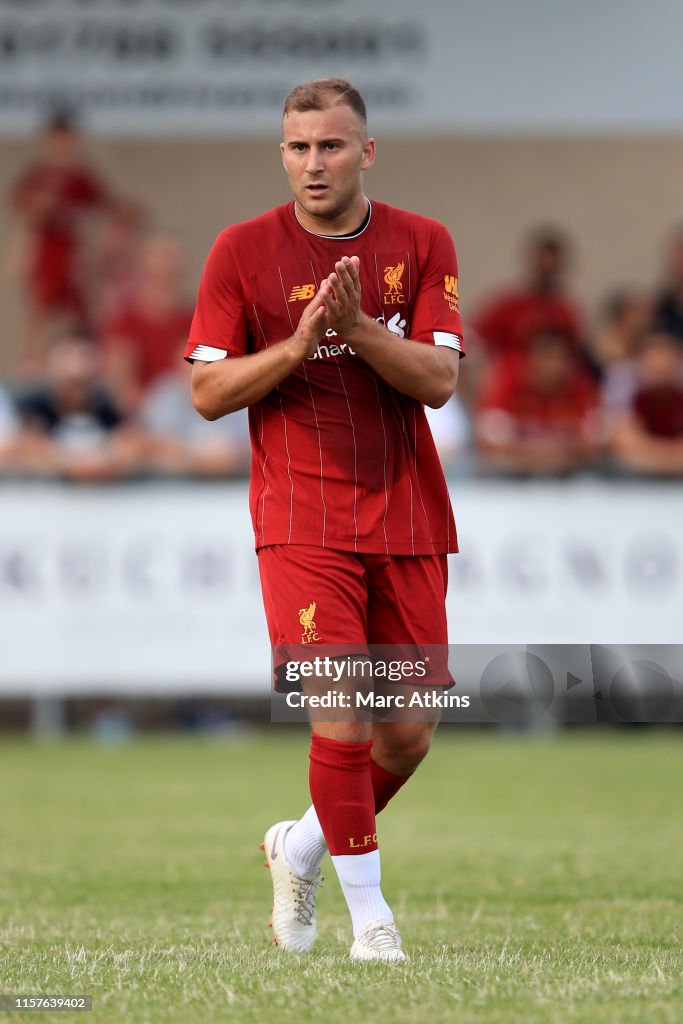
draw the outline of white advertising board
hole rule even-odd
[[[151,484],[97,489],[4,484],[0,490],[0,693],[20,695],[112,692],[130,694],[268,693],[271,663],[244,485]],[[471,481],[451,484],[462,554],[452,557],[448,609],[452,644],[680,644],[683,601],[683,538],[680,528],[682,502],[680,487],[590,483],[526,485]]]

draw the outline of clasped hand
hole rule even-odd
[[[346,256],[335,264],[335,269],[321,284],[320,293],[325,305],[329,327],[342,336],[347,336],[357,327],[360,317],[360,308],[361,290],[359,274],[360,258]]]
[[[343,258],[335,264],[335,270],[321,282],[317,293],[304,310],[295,334],[295,339],[300,356],[306,357],[311,355],[320,341],[330,329],[347,338],[359,323],[361,315],[360,304],[361,290],[359,274],[360,259],[356,256]]]

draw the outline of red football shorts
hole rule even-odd
[[[315,656],[315,647],[322,644],[325,654],[370,654],[369,645],[390,645],[389,655],[411,657],[423,646],[440,646],[447,657],[447,626],[445,602],[448,574],[446,555],[409,556],[358,553],[303,545],[274,545],[258,549],[258,561],[265,611],[272,647],[277,649],[275,663],[277,686],[279,664],[287,660],[286,645],[295,645],[300,658],[303,644]],[[426,677],[423,683],[431,685],[451,685],[447,672],[445,678]]]

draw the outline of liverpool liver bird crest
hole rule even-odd
[[[389,294],[397,294],[403,291],[403,286],[401,280],[404,272],[405,266],[404,262],[399,262],[395,267],[390,266],[384,267],[384,281],[389,287]]]
[[[314,619],[316,608],[316,602],[312,601],[307,608],[303,608],[299,609],[299,620],[304,629],[304,636],[314,634],[317,628]]]

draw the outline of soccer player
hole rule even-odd
[[[319,643],[367,651],[367,644],[446,644],[446,555],[458,549],[448,492],[422,406],[441,407],[454,393],[463,349],[457,299],[457,261],[451,237],[440,223],[365,198],[362,175],[375,161],[375,142],[367,133],[366,108],[360,93],[343,79],[326,79],[298,85],[285,100],[281,154],[295,200],[220,233],[203,271],[186,357],[193,361],[193,396],[196,408],[210,420],[248,406],[253,450],[250,501],[265,609],[272,645]],[[393,914],[382,893],[375,817],[407,781],[427,752],[436,722],[323,721],[313,717],[309,780],[312,804],[300,820],[280,821],[267,830],[264,843],[274,888],[273,928],[275,940],[286,950],[308,951],[316,938],[315,904],[322,858],[329,850],[351,915],[354,936],[352,960],[405,960]]]

